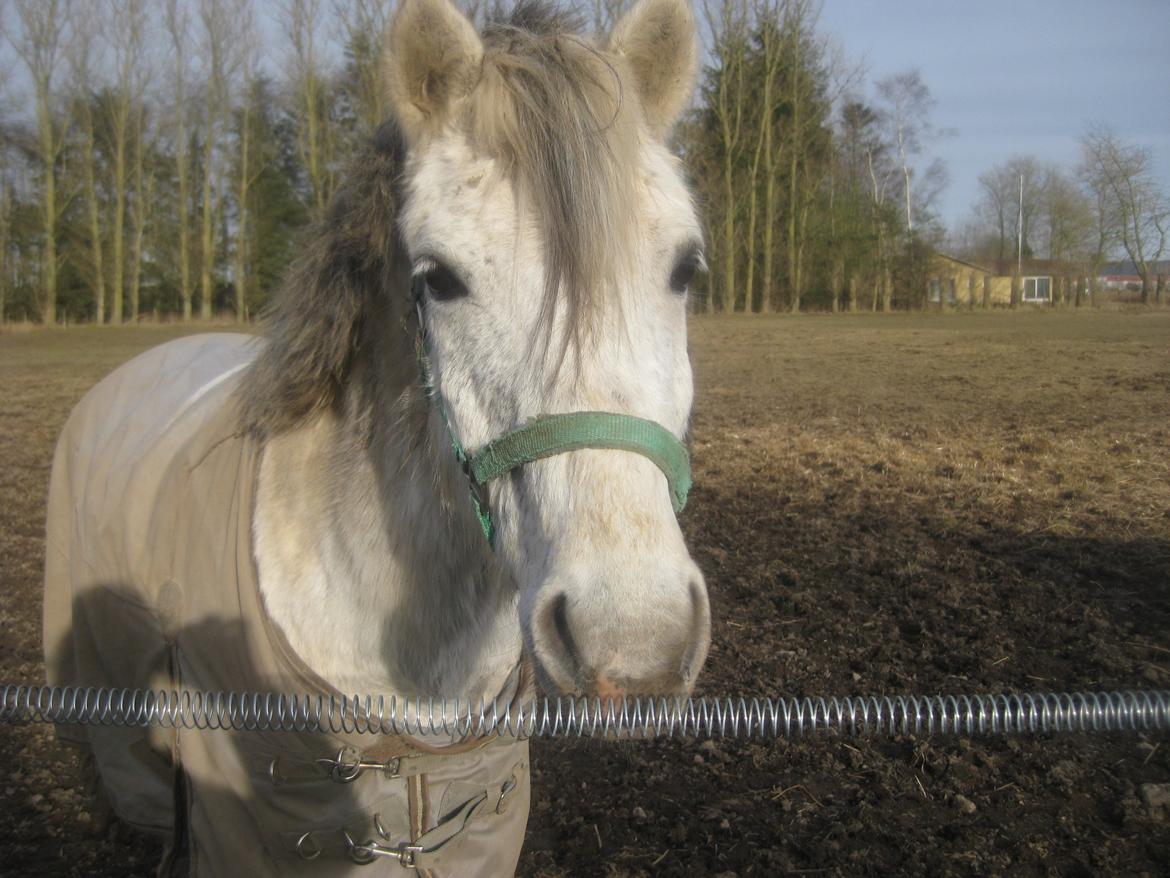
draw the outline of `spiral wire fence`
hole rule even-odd
[[[1162,732],[1170,730],[1170,690],[1092,692],[767,698],[539,698],[521,702],[413,697],[213,692],[0,684],[0,724],[50,723],[127,727],[157,726],[183,729],[460,738],[489,735],[520,738],[590,737],[644,739],[671,737],[711,737],[764,740],[834,733],[846,737],[916,735],[1000,735],[1057,733]]]

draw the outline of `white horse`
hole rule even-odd
[[[353,171],[289,275],[261,343],[226,335],[189,338],[148,352],[107,378],[75,409],[59,446],[51,485],[46,590],[46,656],[52,683],[516,698],[529,692],[527,667],[547,692],[609,696],[685,694],[706,658],[710,624],[706,588],[675,521],[690,480],[681,446],[693,401],[686,333],[687,287],[701,261],[699,224],[666,136],[691,93],[697,60],[694,20],[684,0],[640,0],[600,46],[573,32],[561,15],[527,4],[479,34],[449,0],[404,0],[391,23],[383,68],[393,115]],[[62,732],[89,746],[117,812],[131,823],[172,833],[170,864],[209,874],[320,873],[383,857],[432,873],[506,874],[514,870],[528,810],[526,743],[378,741],[266,734],[90,728]]]

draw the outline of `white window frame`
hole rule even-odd
[[[1046,303],[1051,301],[1052,295],[1052,280],[1051,276],[1029,276],[1021,278],[1021,294],[1023,302],[1038,303]],[[1044,296],[1037,295],[1035,291],[1039,285],[1040,281],[1047,281],[1047,288]],[[1029,296],[1028,289],[1028,283],[1032,281],[1033,293]]]

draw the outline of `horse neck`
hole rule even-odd
[[[365,362],[356,364],[344,405],[265,442],[258,484],[254,533],[260,587],[268,612],[305,664],[342,691],[494,697],[516,664],[521,649],[514,588],[489,552],[466,496],[466,484],[448,449],[443,429],[418,389],[412,352],[373,345]]]

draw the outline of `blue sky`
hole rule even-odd
[[[984,170],[1017,154],[1031,154],[1071,167],[1078,159],[1078,137],[1089,121],[1108,123],[1122,138],[1151,148],[1164,190],[1170,190],[1170,0],[884,0],[824,0],[820,30],[839,41],[849,62],[865,61],[867,83],[911,67],[919,68],[938,103],[933,121],[937,127],[956,129],[957,135],[935,143],[933,151],[947,163],[951,181],[938,206],[949,228],[964,219],[978,194],[977,178]]]

